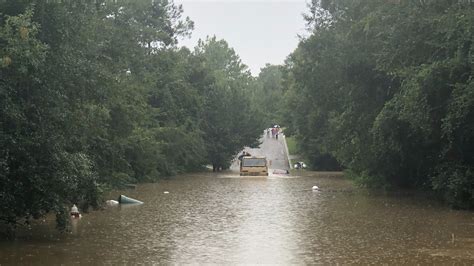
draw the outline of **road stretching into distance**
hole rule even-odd
[[[262,144],[257,148],[245,148],[244,150],[251,154],[253,156],[265,156],[269,164],[269,173],[272,174],[274,170],[289,170],[290,168],[284,134],[280,134],[278,140],[270,135],[264,134],[260,140]],[[238,171],[239,169],[238,161],[236,158],[231,166],[231,171]]]

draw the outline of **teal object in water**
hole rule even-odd
[[[124,195],[120,195],[118,201],[121,204],[143,204],[143,202],[126,196]]]

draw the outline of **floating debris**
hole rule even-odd
[[[119,205],[119,202],[115,200],[107,200],[106,203],[106,205],[111,206],[115,206]]]
[[[124,195],[120,195],[118,201],[121,204],[143,204],[143,202],[126,196]]]

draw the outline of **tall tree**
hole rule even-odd
[[[283,85],[283,79],[282,66],[272,65],[268,64],[263,68],[262,68],[256,80],[252,96],[254,104],[269,125],[276,123],[281,123],[281,119],[284,115],[284,96],[286,89]]]
[[[202,65],[208,74],[207,83],[202,88],[201,92],[205,99],[202,129],[204,133],[204,139],[206,144],[207,156],[208,161],[213,165],[214,170],[228,167],[232,158],[245,146],[255,146],[259,144],[259,138],[264,127],[261,118],[255,115],[249,91],[249,87],[251,84],[252,78],[246,66],[242,63],[240,59],[224,40],[217,40],[216,37],[208,38],[204,41],[200,41],[194,52],[197,57],[201,59]]]

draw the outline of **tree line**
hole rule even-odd
[[[373,1],[313,0],[305,17],[309,31],[309,36],[302,38],[297,48],[277,70],[281,76],[275,80],[283,86],[284,97],[279,98],[286,106],[284,118],[289,131],[300,139],[300,149],[314,169],[345,169],[348,174],[361,184],[379,187],[411,187],[434,192],[456,208],[474,208],[474,84],[473,73],[474,51],[474,15],[473,4],[468,1],[400,1],[379,0]]]
[[[197,170],[210,163],[215,170],[228,168],[232,158],[242,147],[256,145],[261,132],[262,120],[255,114],[251,99],[251,88],[254,81],[245,65],[225,41],[211,37],[201,41],[193,50],[178,47],[178,39],[192,34],[193,22],[182,16],[182,7],[167,0],[145,1],[81,1],[7,0],[0,3],[0,221],[11,226],[41,217],[50,212],[56,213],[58,226],[64,229],[69,206],[75,203],[84,210],[99,206],[104,189],[130,183],[151,181],[178,173]]]
[[[130,183],[152,181],[181,172],[198,170],[209,163],[216,170],[227,168],[231,160],[243,146],[256,146],[262,128],[273,123],[285,124],[285,133],[294,135],[299,139],[300,149],[313,168],[321,170],[343,169],[358,182],[367,186],[390,187],[412,187],[435,192],[454,207],[474,209],[474,119],[473,54],[474,13],[470,1],[313,0],[305,17],[310,35],[302,38],[297,48],[281,66],[267,65],[255,80],[234,51],[225,41],[212,37],[200,41],[193,50],[178,47],[178,40],[191,34],[194,22],[182,16],[183,8],[170,1],[84,1],[6,0],[0,3],[0,222],[13,225],[56,212],[59,227],[64,228],[67,215],[66,206],[76,203],[83,209],[99,206],[104,189]]]

